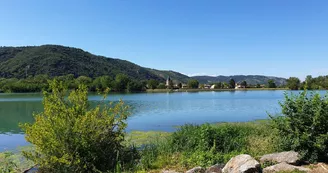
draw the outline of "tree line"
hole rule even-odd
[[[310,75],[309,74],[303,82],[298,78],[296,77],[291,77],[288,79],[287,80],[286,87],[287,87],[292,90],[300,90],[298,89],[305,90],[303,89],[312,90],[317,90],[328,89],[328,76],[319,76],[315,78],[314,78]]]
[[[103,91],[110,87],[110,91],[121,92],[125,91],[132,92],[136,92],[145,90],[146,88],[147,81],[140,81],[129,78],[127,75],[121,74],[116,75],[115,78],[108,76],[102,76],[94,78],[95,79],[85,76],[80,76],[75,78],[73,74],[68,74],[70,75],[59,76],[52,78],[46,75],[37,75],[33,77],[31,76],[27,78],[23,79],[11,78],[8,79],[4,78],[0,78],[0,90],[3,92],[39,92],[43,90],[49,91],[50,87],[48,81],[54,79],[63,83],[69,89],[76,89],[79,85],[83,84],[87,87],[89,91]]]
[[[110,91],[119,92],[140,92],[149,89],[174,89],[187,88],[191,89],[204,88],[204,84],[200,84],[196,79],[192,79],[187,82],[187,84],[177,83],[174,84],[173,81],[169,81],[168,85],[160,81],[154,79],[146,80],[139,80],[133,79],[124,74],[117,74],[114,78],[109,76],[103,76],[92,78],[85,76],[80,76],[75,78],[73,74],[51,77],[47,75],[42,75],[30,76],[24,79],[10,78],[0,78],[0,92],[39,92],[43,90],[49,91],[49,86],[48,81],[55,79],[60,81],[70,89],[76,89],[81,84],[87,86],[89,91],[103,91],[110,87]],[[240,88],[288,88],[292,90],[307,89],[309,90],[328,89],[328,76],[321,76],[314,78],[310,75],[302,82],[298,77],[291,77],[287,79],[285,84],[278,87],[273,79],[268,80],[266,85],[257,84],[253,85],[249,84],[245,81],[238,83],[232,78],[229,82],[221,82],[211,83],[210,86],[214,85],[214,89],[234,89],[238,84]]]

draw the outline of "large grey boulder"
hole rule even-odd
[[[290,171],[297,170],[307,172],[307,173],[311,171],[309,168],[306,168],[298,166],[291,165],[287,163],[283,162],[284,163],[280,163],[263,169],[263,173],[273,173],[285,171]]]
[[[186,171],[186,173],[204,173],[205,171],[205,169],[201,167],[196,167],[190,170]]]
[[[206,173],[222,173],[222,168],[224,167],[224,163],[223,165],[221,164],[218,164],[214,165],[208,168],[207,169],[205,172]]]
[[[298,153],[294,151],[286,151],[288,152],[283,152],[270,154],[264,155],[260,158],[260,162],[263,163],[267,162],[276,163],[280,163],[285,162],[289,164],[296,165],[300,162],[300,157],[299,153]]]
[[[261,167],[260,163],[250,156],[250,155],[244,154],[233,157],[229,161],[225,166],[222,171],[224,173],[261,173]]]

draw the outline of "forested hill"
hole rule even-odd
[[[0,78],[24,78],[26,75],[26,71],[28,76],[34,76],[40,74],[46,74],[51,77],[72,74],[76,77],[81,76],[88,76],[92,78],[105,75],[113,77],[120,73],[128,75],[131,79],[141,80],[154,79],[160,81],[164,81],[167,77],[169,75],[175,80],[182,82],[186,82],[190,79],[188,76],[172,71],[162,71],[153,69],[145,68],[130,62],[123,60],[94,55],[88,52],[75,48],[56,45],[44,45],[42,46],[12,47],[0,47]]]
[[[274,80],[274,81],[277,85],[281,85],[286,84],[286,79],[284,78],[267,76],[257,75],[234,75],[232,76],[214,76],[216,77],[210,76],[193,76],[192,78],[196,79],[201,83],[208,83],[225,82],[229,82],[230,79],[234,79],[235,81],[235,82],[239,83],[243,81],[246,81],[248,85],[249,84],[253,85],[260,84],[267,84],[270,79]]]

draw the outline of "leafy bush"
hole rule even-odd
[[[270,116],[273,121],[273,124],[279,132],[281,138],[279,143],[281,150],[294,150],[300,152],[303,157],[303,159],[308,160],[313,162],[318,161],[328,161],[328,115],[328,96],[321,97],[319,93],[307,93],[307,90],[297,95],[293,94],[289,95],[285,92],[285,101],[279,104],[282,108],[282,116]]]
[[[21,125],[26,135],[26,140],[35,145],[35,150],[24,152],[24,156],[40,166],[41,170],[45,172],[100,172],[111,171],[118,169],[127,168],[134,164],[134,161],[137,157],[137,151],[132,147],[127,147],[123,145],[125,134],[126,120],[128,116],[127,106],[121,101],[116,104],[100,104],[94,108],[89,108],[86,87],[82,85],[77,89],[72,91],[67,98],[66,95],[67,90],[61,82],[53,81],[49,84],[53,93],[44,92],[44,110],[42,113],[35,115],[35,123]]]

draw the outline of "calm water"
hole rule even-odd
[[[173,131],[175,127],[187,123],[199,124],[207,122],[211,123],[218,122],[233,122],[248,121],[267,118],[267,112],[274,114],[280,112],[278,101],[283,100],[283,95],[284,91],[238,91],[226,92],[196,92],[192,93],[188,92],[176,93],[149,93],[127,94],[112,94],[108,96],[107,100],[116,101],[121,99],[131,106],[132,115],[128,120],[128,131],[135,130],[140,130],[145,131],[150,130]],[[19,122],[33,122],[32,112],[38,112],[42,111],[42,96],[39,94],[0,94],[0,151],[17,148],[19,146],[27,145],[23,135],[18,126]],[[100,100],[102,96],[94,95],[90,95],[88,100],[95,102]],[[325,93],[323,90],[319,92]]]

